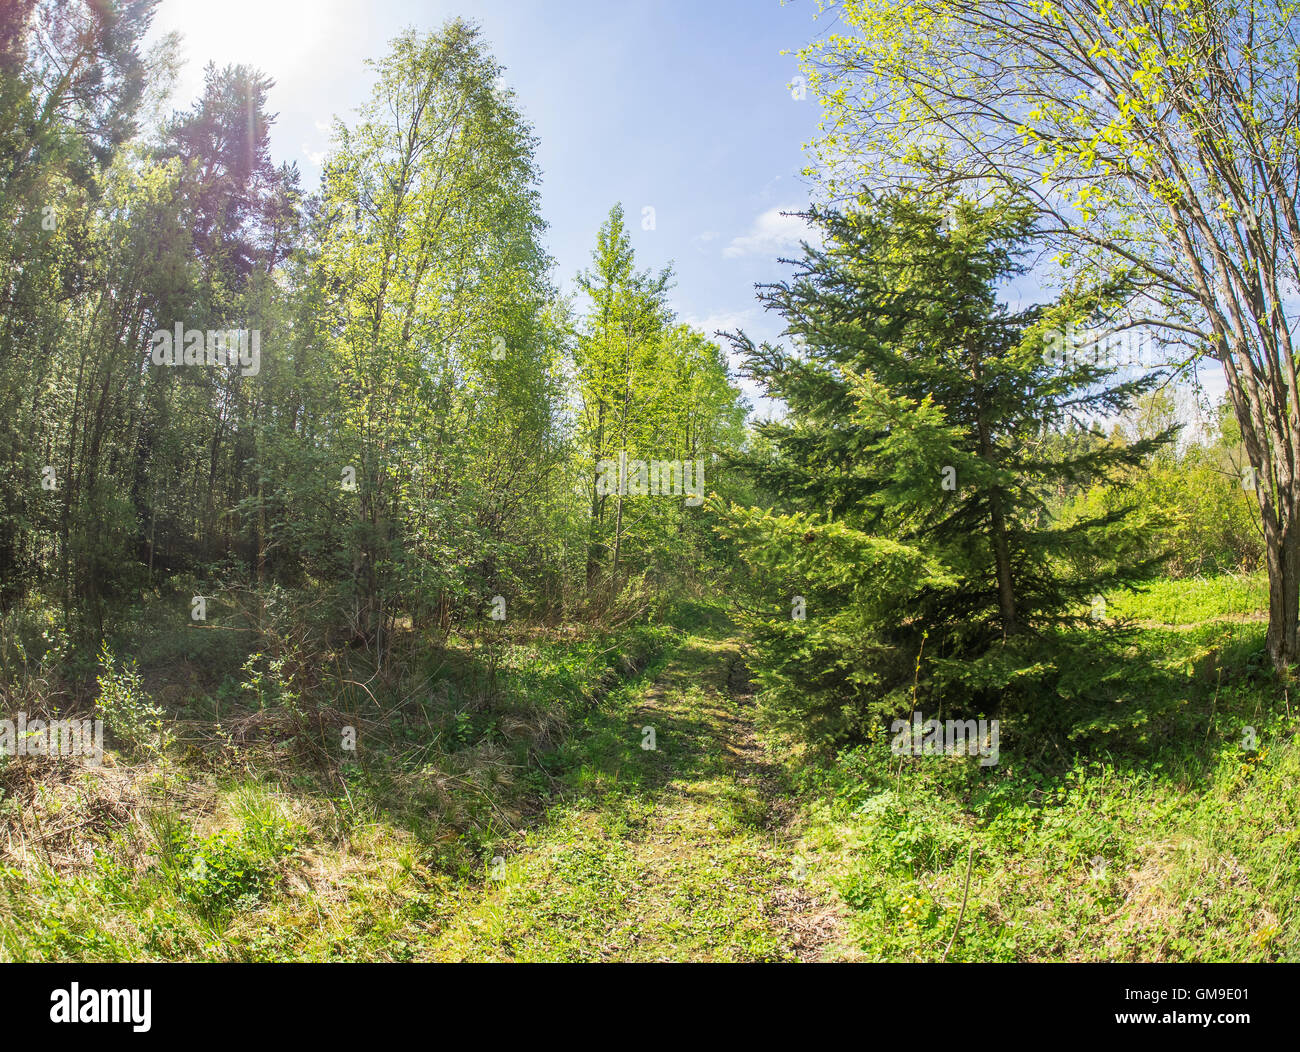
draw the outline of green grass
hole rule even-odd
[[[1267,577],[1263,573],[1251,575],[1229,575],[1181,580],[1160,579],[1139,590],[1105,597],[1107,617],[1180,626],[1202,623],[1214,619],[1243,619],[1266,618],[1268,607]]]
[[[693,637],[648,689],[624,691],[570,746],[563,800],[543,825],[511,848],[498,872],[479,887],[462,886],[424,956],[437,960],[598,961],[762,961],[798,959],[800,952],[782,910],[793,854],[780,835],[767,778],[777,774],[727,748],[746,730],[736,727],[737,706],[726,691],[725,676],[732,650],[707,638]],[[642,749],[646,726],[655,728],[655,750]]]
[[[1020,961],[1261,961],[1297,959],[1296,890],[1300,885],[1300,797],[1296,748],[1275,746],[1248,763],[1230,747],[1219,750],[1208,788],[1199,791],[1158,769],[1148,773],[1125,771],[1105,762],[1081,763],[1058,778],[1048,778],[1004,755],[1005,767],[986,777],[959,777],[955,771],[907,770],[896,789],[888,760],[864,748],[842,757],[834,775],[810,789],[816,799],[808,832],[808,857],[839,889],[851,911],[848,923],[855,952],[864,959],[938,961],[953,938],[964,893],[968,851],[973,857],[968,906],[948,959]]]
[[[674,631],[641,626],[610,634],[551,635],[525,631],[496,639],[455,639],[447,649],[410,662],[409,674],[376,697],[336,697],[317,710],[319,725],[288,704],[259,705],[237,689],[227,689],[223,699],[173,691],[176,741],[163,760],[145,750],[109,751],[100,769],[0,760],[0,819],[13,831],[18,862],[0,870],[0,960],[402,960],[428,937],[427,921],[458,887],[480,885],[486,862],[544,815],[579,756],[566,741],[588,734],[590,721],[660,653],[677,645]],[[351,722],[360,729],[356,753],[341,752],[337,724]]]
[[[885,734],[826,760],[775,734],[733,673],[739,647],[715,609],[680,611],[673,629],[630,628],[615,636],[532,633],[453,640],[447,649],[410,658],[408,672],[373,699],[338,694],[333,708],[361,727],[361,749],[345,759],[323,751],[336,731],[302,723],[283,699],[261,710],[240,690],[187,692],[171,709],[178,738],[166,760],[114,752],[101,770],[0,765],[0,814],[22,849],[0,874],[0,960],[759,961],[830,959],[939,961],[1300,961],[1300,720],[1262,658],[1264,623],[1242,617],[1262,595],[1257,578],[1170,582],[1115,600],[1110,611],[1141,626],[1116,642],[1089,628],[1057,653],[1110,663],[1115,698],[1081,714],[1057,698],[1056,731],[1009,713],[996,767],[947,756],[897,759]],[[655,750],[642,749],[646,726],[655,729]]]
[[[1121,711],[1090,735],[1044,752],[1027,738],[1002,749],[999,765],[981,769],[973,759],[936,756],[900,759],[890,754],[888,737],[847,751],[830,764],[804,764],[798,779],[808,811],[807,855],[844,898],[853,954],[861,959],[936,961],[968,961],[1292,961],[1300,959],[1300,755],[1291,698],[1268,674],[1261,656],[1265,624],[1234,622],[1240,598],[1258,595],[1257,582],[1230,578],[1207,582],[1163,582],[1127,610],[1128,615],[1183,627],[1141,629],[1120,672],[1141,686],[1127,716]],[[963,897],[969,898],[960,929],[956,926]]]

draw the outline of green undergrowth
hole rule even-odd
[[[1268,584],[1266,574],[1224,575],[1214,577],[1157,580],[1140,589],[1105,597],[1107,616],[1175,625],[1192,625],[1215,619],[1266,619],[1268,607]]]
[[[445,646],[407,650],[401,675],[383,679],[352,666],[307,695],[265,665],[245,664],[204,689],[185,679],[161,680],[155,667],[120,677],[116,712],[166,699],[167,735],[161,749],[109,735],[111,745],[100,768],[0,760],[0,816],[19,844],[0,874],[0,960],[399,960],[409,958],[434,905],[459,883],[478,883],[502,845],[542,818],[550,800],[582,774],[575,747],[622,691],[634,689],[681,637],[672,627],[636,625],[612,632],[519,628],[450,639]]]
[[[1113,605],[1135,619],[1176,626],[1139,628],[1126,649],[1112,652],[1115,676],[1135,685],[1108,717],[1075,736],[1031,734],[1014,716],[1003,725],[999,763],[985,767],[967,756],[895,756],[887,733],[820,763],[802,756],[794,774],[809,819],[805,835],[812,866],[838,888],[845,908],[852,956],[867,960],[970,961],[1293,961],[1300,958],[1300,729],[1290,690],[1275,683],[1262,656],[1265,625],[1232,618],[1259,596],[1258,581],[1169,582]]]

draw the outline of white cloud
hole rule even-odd
[[[702,318],[698,318],[688,313],[682,316],[683,322],[701,331],[713,340],[715,331],[733,332],[751,325],[753,321],[760,313],[759,308],[751,308],[746,310],[717,312]]]
[[[723,256],[727,258],[738,258],[748,256],[763,256],[774,257],[797,249],[801,240],[816,241],[813,232],[800,216],[783,214],[783,208],[777,207],[761,213],[755,220],[748,235],[733,238],[723,250]],[[784,211],[794,211],[796,207],[792,206]]]
[[[741,375],[742,357],[727,340],[714,335],[717,331],[734,333],[742,331],[756,344],[780,342],[781,320],[758,306],[737,310],[721,310],[701,317],[688,312],[678,312],[680,320],[705,335],[722,349],[731,371],[732,379],[749,402],[751,419],[758,420],[780,419],[786,412],[784,405],[766,396],[761,385],[748,377]]]

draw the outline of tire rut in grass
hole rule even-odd
[[[822,959],[835,931],[832,914],[809,889],[795,867],[798,816],[779,768],[757,738],[744,670],[735,641],[694,638],[671,660],[651,685],[607,712],[591,730],[593,747],[582,767],[581,790],[558,805],[512,857],[504,880],[476,889],[463,888],[428,952],[434,959],[638,961],[806,961]],[[646,728],[654,728],[654,749],[643,749]]]

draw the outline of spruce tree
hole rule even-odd
[[[1071,319],[1096,320],[1114,309],[1127,291],[1123,277],[1064,297],[1056,304],[1014,310],[998,300],[1005,283],[1021,274],[1034,238],[1031,213],[1014,201],[979,207],[956,199],[940,209],[892,197],[853,212],[809,212],[824,236],[823,247],[809,247],[793,279],[760,289],[760,298],[783,317],[790,346],[755,345],[742,334],[732,337],[749,373],[788,413],[761,428],[768,455],[747,465],[773,500],[773,511],[733,508],[724,529],[740,537],[764,599],[752,615],[756,670],[779,708],[815,737],[839,739],[866,733],[871,720],[919,706],[952,714],[996,711],[1010,693],[1032,703],[1033,691],[1049,690],[1063,651],[1046,645],[1095,614],[1093,597],[1149,574],[1153,561],[1139,558],[1132,507],[1069,522],[1053,519],[1046,500],[1061,486],[1084,487],[1139,464],[1172,436],[1169,431],[1126,445],[1097,439],[1069,447],[1053,439],[1070,425],[1102,440],[1100,425],[1158,382],[1155,374],[1122,380],[1088,355],[1052,355],[1052,335]]]

